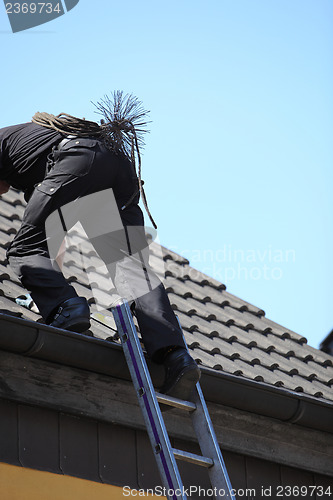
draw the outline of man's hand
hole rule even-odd
[[[8,192],[10,188],[10,186],[6,181],[2,180],[0,180],[0,195],[4,194]]]

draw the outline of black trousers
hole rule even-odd
[[[148,247],[144,233],[143,215],[138,203],[138,194],[126,208],[122,209],[137,191],[137,179],[131,162],[107,149],[100,140],[85,138],[74,138],[50,155],[47,173],[43,181],[36,186],[28,202],[20,229],[9,247],[7,254],[9,262],[25,287],[30,293],[46,322],[51,321],[53,314],[64,300],[78,296],[76,292],[66,280],[54,259],[66,233],[79,221],[96,251],[107,268],[119,295],[130,301],[133,305],[145,346],[150,357],[158,362],[163,349],[172,346],[184,346],[183,336],[163,285],[149,267],[148,258]]]

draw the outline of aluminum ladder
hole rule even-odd
[[[162,481],[168,500],[186,500],[185,489],[182,483],[176,460],[181,460],[196,464],[207,468],[212,488],[216,499],[236,499],[215,434],[199,382],[195,386],[193,402],[184,401],[162,394],[155,392],[133,320],[131,311],[127,301],[121,300],[118,304],[111,308],[124,351],[125,356],[133,382]],[[197,437],[203,457],[180,450],[172,448],[159,404],[171,406],[190,413],[192,424]]]

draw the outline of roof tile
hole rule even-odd
[[[225,291],[222,292],[223,304],[224,304],[228,303],[230,306],[241,311],[246,311],[250,313],[260,317],[265,315],[265,313],[262,309],[255,306]]]
[[[281,377],[274,371],[270,371],[258,365],[253,366],[238,358],[233,359],[224,357],[221,355],[216,353],[210,356],[206,353],[197,348],[198,349],[194,349],[194,356],[199,362],[199,363],[212,368],[220,370],[236,375],[241,375],[249,379],[268,383],[274,385],[283,385],[281,382]]]
[[[275,342],[271,340],[268,336],[258,332],[253,329],[244,330],[235,325],[231,325],[229,328],[230,332],[234,334],[239,340],[241,342],[248,344],[251,342],[255,343],[261,350],[265,352],[269,352],[275,349]]]
[[[307,342],[307,339],[303,336],[296,333],[270,320],[265,317],[260,317],[260,323],[257,322],[259,331],[265,332],[266,330],[271,331],[275,335],[281,338],[291,339],[299,343],[299,344],[303,344]]]
[[[222,323],[215,320],[207,321],[201,318],[197,318],[200,320],[197,322],[199,325],[197,330],[201,332],[210,337],[219,337],[223,339],[228,342],[231,342],[232,340],[237,338],[232,330],[233,326],[228,326]],[[193,320],[195,320],[196,316],[193,316]]]

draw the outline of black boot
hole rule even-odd
[[[87,301],[84,297],[74,297],[76,298],[71,298],[63,302],[58,308],[50,324],[52,326],[59,328],[76,332],[81,333],[89,329],[90,325],[90,310]]]
[[[163,362],[166,370],[166,374],[164,383],[159,392],[184,400],[190,400],[196,384],[199,381],[201,373],[199,368],[196,362],[190,355],[185,348],[179,347],[167,354]]]

